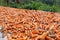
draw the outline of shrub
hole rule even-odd
[[[40,5],[41,7],[41,2],[36,2],[32,1],[31,3],[22,5],[21,9],[22,8],[29,9],[35,9],[35,10],[39,9]]]
[[[20,4],[13,2],[15,3],[10,3],[9,5],[10,7],[19,8],[20,6]]]

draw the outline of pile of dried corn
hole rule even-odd
[[[7,35],[8,36],[8,40],[60,40],[60,14],[52,12],[47,12],[36,10],[30,10],[22,9],[18,9],[6,7],[1,7],[0,5],[0,25],[2,25],[2,28],[1,32],[3,33],[3,37],[5,37]]]

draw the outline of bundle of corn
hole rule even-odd
[[[8,40],[60,40],[60,14],[52,12],[47,12],[36,10],[32,10],[22,9],[18,9],[6,7],[1,7],[0,5],[0,24],[2,27],[1,32],[3,33],[3,37],[5,37],[7,34]]]

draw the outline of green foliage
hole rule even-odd
[[[43,5],[38,9],[46,11],[51,11],[51,7],[46,5]]]
[[[7,3],[7,0],[6,1],[4,0],[0,0],[0,5],[5,6],[7,6],[17,8],[21,8],[28,9],[33,10],[31,9],[37,10],[41,10],[53,12],[60,12],[60,0],[20,0],[21,2],[22,3],[12,2],[14,3],[10,2],[12,3]]]
[[[40,9],[38,8],[42,5],[41,2],[34,2],[32,1],[31,3],[23,5],[22,6],[21,8],[30,9],[36,9],[34,10]]]
[[[10,3],[9,5],[10,7],[19,8],[20,6],[20,4],[13,2],[15,3]]]
[[[57,6],[53,5],[52,6],[45,4],[41,2],[31,2],[33,3],[26,4],[21,6],[21,8],[30,9],[41,10],[53,12],[57,12],[59,8]]]
[[[1,6],[5,6],[7,4],[3,1],[5,0],[0,0],[0,4]]]
[[[52,13],[53,12],[57,12],[59,8],[56,7],[58,6],[53,5],[51,8]]]
[[[54,4],[54,0],[42,0],[42,2],[47,4],[52,5]]]

